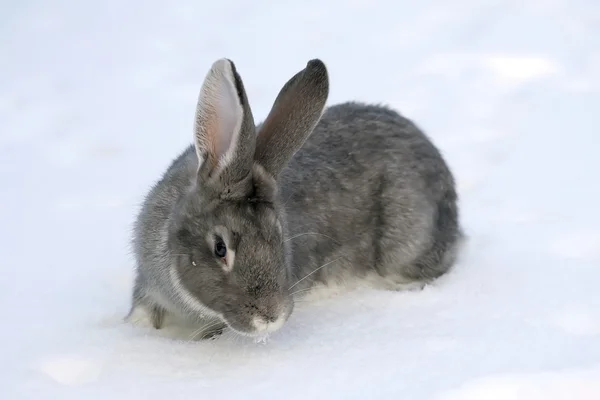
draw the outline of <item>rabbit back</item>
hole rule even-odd
[[[376,285],[393,288],[414,282],[427,282],[447,272],[455,261],[457,246],[462,236],[459,224],[457,198],[453,176],[441,154],[429,139],[413,122],[388,107],[350,102],[329,107],[303,146],[290,161],[280,178],[281,198],[286,210],[296,278],[306,287],[314,283],[342,283],[367,279]]]

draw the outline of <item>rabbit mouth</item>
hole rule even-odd
[[[274,332],[278,330],[286,323],[287,317],[285,313],[281,313],[280,315],[275,318],[268,319],[261,316],[254,316],[251,321],[251,324],[256,332],[259,334],[268,334]]]
[[[271,315],[259,314],[248,315],[246,318],[240,318],[238,313],[230,316],[224,315],[224,321],[232,330],[241,335],[251,337],[264,337],[281,329],[285,324],[291,315],[293,308],[293,303],[289,302],[283,307],[281,307],[279,312]]]
[[[287,320],[287,318],[283,316],[278,317],[271,321],[259,316],[254,316],[249,324],[240,325],[226,321],[227,325],[235,332],[243,336],[259,338],[267,336],[281,329]]]

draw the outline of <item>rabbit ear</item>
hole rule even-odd
[[[233,183],[245,177],[251,169],[255,145],[255,131],[254,122],[242,81],[236,70],[234,63],[227,59],[220,59],[215,62],[206,76],[199,95],[196,111],[194,132],[196,152],[199,160],[199,179],[211,179],[217,176],[224,183]]]
[[[312,132],[322,115],[329,92],[329,84],[326,66],[321,60],[313,59],[308,62],[306,68],[293,76],[283,87],[278,95],[270,112],[259,131],[256,141],[255,161],[260,164],[271,174],[276,177]]]

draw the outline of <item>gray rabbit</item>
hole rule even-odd
[[[146,310],[155,329],[161,328],[166,312],[206,324],[205,338],[220,333],[226,326],[241,335],[260,337],[280,329],[293,311],[293,293],[321,285],[349,285],[356,281],[387,291],[423,286],[448,271],[455,262],[462,237],[454,178],[439,151],[415,124],[387,107],[349,102],[325,108],[329,90],[328,72],[322,60],[313,59],[284,85],[265,121],[256,127],[242,80],[231,59],[216,60],[205,78],[195,112],[194,143],[175,159],[146,197],[134,228],[133,244],[137,267],[129,318],[137,308]]]

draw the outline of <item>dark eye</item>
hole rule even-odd
[[[222,239],[223,238],[217,237],[215,242],[214,251],[215,255],[219,258],[225,258],[227,251],[226,245]]]

